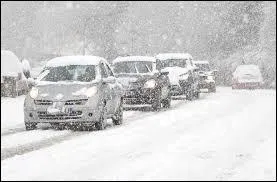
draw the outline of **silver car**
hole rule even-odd
[[[30,130],[35,129],[38,123],[49,123],[54,126],[61,127],[67,126],[74,127],[84,127],[88,129],[92,128],[94,125],[97,130],[101,130],[105,128],[107,119],[111,118],[114,124],[118,125],[122,124],[123,116],[122,98],[123,94],[122,86],[114,76],[109,64],[104,58],[93,56],[67,56],[63,57],[58,57],[48,61],[36,81],[29,79],[30,85],[33,86],[31,90],[26,96],[24,104],[24,119],[26,130]]]

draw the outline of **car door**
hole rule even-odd
[[[161,71],[158,75],[157,81],[161,88],[161,95],[162,99],[166,99],[167,98],[170,91],[170,83],[168,75],[164,74]],[[153,62],[153,72],[158,72],[158,71],[154,69],[157,67]]]
[[[119,105],[120,99],[121,98],[120,93],[120,88],[117,81],[111,68],[107,63],[105,63],[106,71],[107,69],[108,76],[110,80],[109,87],[110,85],[111,95],[111,113],[115,113],[118,105]]]
[[[111,114],[112,97],[111,91],[111,87],[108,79],[108,75],[107,71],[103,62],[101,62],[99,66],[100,67],[100,71],[103,82],[102,81],[101,92],[103,93],[102,96],[105,101],[106,101],[106,106],[108,116],[110,114]]]

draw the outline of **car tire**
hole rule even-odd
[[[112,118],[112,121],[114,125],[121,125],[123,122],[123,99],[121,99],[119,107],[115,115],[116,116]]]
[[[95,123],[95,126],[96,130],[104,130],[105,129],[106,121],[106,104],[104,104],[101,115],[100,116],[99,121]]]
[[[199,99],[200,95],[200,93],[201,92],[197,91],[194,93],[194,97],[197,99]]]
[[[215,93],[216,91],[216,87],[214,86],[211,90],[211,92]]]
[[[191,101],[193,98],[193,93],[191,89],[187,91],[186,94],[186,99]]]
[[[171,97],[171,94],[169,94],[167,98],[162,102],[163,107],[166,108],[170,108],[171,104],[171,99],[172,101]]]
[[[155,111],[159,111],[161,108],[162,101],[161,98],[161,92],[160,90],[157,94],[156,98],[154,99],[154,103],[152,105],[152,109]]]
[[[27,131],[36,129],[37,127],[37,123],[25,123],[25,128]]]

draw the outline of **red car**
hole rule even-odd
[[[232,81],[232,89],[258,89],[263,87],[263,80],[259,67],[256,65],[242,65],[238,66],[233,74]]]

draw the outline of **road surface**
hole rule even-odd
[[[206,94],[201,94],[200,99],[192,101],[180,100],[174,100],[170,109],[158,112],[124,111],[124,125],[114,127],[110,121],[106,131],[71,131],[67,130],[59,131],[44,126],[35,131],[25,131],[23,126],[23,104],[24,96],[13,99],[1,98],[1,180],[276,180],[276,90],[233,90],[228,87],[218,87],[216,93]]]

